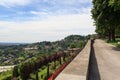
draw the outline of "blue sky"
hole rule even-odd
[[[90,11],[92,7],[92,1],[90,0],[0,0],[0,42],[38,42],[46,40],[49,41],[54,41],[59,40],[71,34],[74,34],[85,35],[94,33],[93,19],[92,21],[91,16],[91,15]]]

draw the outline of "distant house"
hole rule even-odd
[[[69,48],[68,51],[73,53],[75,51],[80,49],[78,48]]]
[[[36,47],[30,47],[22,48],[26,51],[37,50],[38,50],[38,47],[34,46]]]
[[[0,66],[0,72],[4,72],[5,71],[10,70],[16,65],[11,65],[13,66]]]

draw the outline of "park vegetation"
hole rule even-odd
[[[12,61],[11,58],[6,59],[11,61],[11,63],[5,63],[4,64],[4,59],[1,59],[3,62],[1,62],[3,66],[4,65],[15,65],[15,66],[12,70],[0,73],[0,80],[12,80],[10,79],[17,80],[26,80],[30,79],[35,80],[46,80],[53,74],[62,66],[65,64],[69,64],[69,63],[82,49],[85,45],[87,41],[87,37],[78,35],[71,35],[67,37],[66,38],[59,41],[51,42],[47,41],[34,43],[32,44],[18,45],[6,46],[2,46],[1,49],[1,56],[5,56],[12,55]],[[8,52],[5,52],[6,51]]]

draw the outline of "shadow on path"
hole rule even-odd
[[[88,76],[88,80],[101,80],[100,77],[98,66],[96,58],[94,51],[94,46],[93,48],[94,41],[91,40],[91,47],[90,58],[89,65]]]
[[[112,49],[116,51],[120,51],[120,48],[116,47],[112,47]]]

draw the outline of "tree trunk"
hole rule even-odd
[[[47,80],[49,77],[49,62],[47,65]]]
[[[111,33],[112,32],[108,31],[108,41],[107,41],[108,43],[111,39]]]
[[[54,62],[54,70],[56,67],[56,59]]]
[[[111,35],[112,39],[112,41],[115,41],[115,27],[113,27]]]
[[[61,66],[62,63],[61,60],[61,56],[59,60]]]
[[[36,72],[36,80],[40,80],[38,78],[38,69]]]

